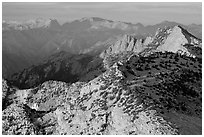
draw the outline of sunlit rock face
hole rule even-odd
[[[182,33],[181,29],[180,28],[176,26],[177,27],[174,27],[171,33],[167,38],[164,44],[163,44],[157,47],[159,48],[156,48],[160,51],[168,51],[176,53],[179,49],[180,50],[187,52],[187,49],[182,46],[188,43],[188,41]]]
[[[116,54],[122,52],[131,51],[137,53],[141,52],[145,47],[144,43],[143,45],[144,39],[138,39],[131,35],[124,35],[123,37],[118,39],[115,44],[112,45],[107,49],[100,54],[100,57],[105,58],[105,57],[110,55],[112,54]],[[150,40],[148,40],[147,39],[146,44],[149,43]]]

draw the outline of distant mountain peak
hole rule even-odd
[[[4,30],[8,30],[12,29],[17,30],[24,30],[38,28],[49,28],[49,27],[54,25],[55,27],[58,26],[58,27],[60,26],[57,20],[55,19],[51,19],[39,18],[35,18],[37,19],[33,19],[22,22],[14,21],[5,21],[2,23],[7,25],[2,29]]]
[[[60,30],[61,28],[61,26],[56,19],[50,19],[50,22],[48,27],[52,30]]]
[[[173,21],[163,20],[165,21],[163,21],[160,23],[158,24],[180,24]]]
[[[79,20],[80,22],[87,21],[94,22],[107,21],[107,20],[102,18],[96,17],[85,17]]]

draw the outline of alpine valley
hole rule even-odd
[[[2,71],[3,76],[2,85],[2,134],[5,135],[139,135],[143,134],[154,135],[202,135],[202,25],[190,24],[192,25],[184,25],[179,23],[166,21],[153,25],[144,26],[140,23],[135,24],[123,22],[108,20],[96,17],[90,17],[68,22],[61,25],[54,19],[44,19],[40,18],[24,22],[8,21],[3,21],[2,28]]]

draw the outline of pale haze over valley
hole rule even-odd
[[[174,21],[186,25],[188,25],[193,23],[198,24],[202,24],[202,4],[198,2],[194,3],[189,2],[187,3],[178,3],[180,2],[170,3],[167,2],[163,3],[141,3],[143,2],[137,3],[104,3],[81,3],[83,2],[73,3],[31,3],[32,2],[27,3],[23,2],[19,3],[9,3],[5,2],[2,4],[3,12],[3,20],[9,21],[11,20],[20,21],[24,21],[41,17],[42,18],[53,18],[58,20],[61,24],[67,21],[73,21],[73,20],[85,17],[98,17],[112,20],[117,21],[121,21],[135,23],[141,22],[144,25],[153,25],[161,22],[166,20],[170,21]]]

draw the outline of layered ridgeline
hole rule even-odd
[[[34,65],[26,69],[19,73],[15,73],[10,80],[10,82],[14,85],[22,89],[33,87],[34,87],[48,80],[56,80],[71,83],[78,81],[88,81],[94,78],[106,70],[104,69],[103,65],[103,61],[101,58],[89,55],[83,54],[79,55],[71,54],[67,52],[62,51],[60,52],[55,54],[51,56],[47,59],[40,63],[36,65]]]
[[[22,72],[14,74],[11,79],[14,85],[18,86],[20,88],[28,88],[36,86],[41,83],[47,80],[57,80],[72,83],[78,81],[85,81],[90,80],[95,77],[99,75],[104,71],[108,64],[106,60],[118,53],[125,52],[131,52],[145,56],[154,52],[164,52],[166,51],[175,53],[179,52],[179,53],[194,57],[196,56],[201,57],[201,40],[197,38],[188,32],[180,26],[173,27],[167,27],[163,29],[158,29],[154,37],[146,37],[127,35],[127,34],[123,36],[118,38],[114,44],[108,46],[108,48],[98,55],[99,54],[90,55],[86,54],[76,55],[63,51],[55,54],[43,62],[39,64],[35,65],[23,70]]]
[[[202,134],[202,56],[201,41],[179,25],[174,27],[167,27],[158,30],[154,36],[145,38],[132,35],[125,35],[116,39],[115,43],[110,45],[101,53],[96,56],[84,55],[76,56],[66,52],[61,52],[52,56],[47,60],[39,65],[34,66],[24,71],[16,77],[16,82],[25,82],[20,84],[30,87],[29,82],[34,83],[38,76],[43,78],[46,77],[52,79],[50,76],[57,75],[61,72],[59,78],[70,79],[71,74],[82,74],[77,76],[76,82],[70,81],[62,82],[63,79],[57,79],[58,81],[44,79],[45,82],[33,88],[20,90],[8,85],[4,82],[4,93],[8,97],[4,97],[2,119],[3,134],[55,134],[66,135],[70,134],[93,135],[109,135],[114,134],[118,135],[158,134]],[[94,76],[86,80],[82,79],[94,74]],[[7,89],[12,89],[11,92],[7,93]],[[89,70],[82,73],[84,69]],[[31,78],[33,74],[36,78]],[[40,79],[39,83],[44,81]]]
[[[50,46],[50,50],[46,52],[46,50],[42,48],[47,45],[51,39],[52,40],[59,32],[61,27],[56,20],[48,20],[38,19],[36,20],[32,20],[24,23],[14,22],[3,22],[2,27],[2,55],[3,77],[6,78],[10,77],[14,72],[17,72],[40,61],[42,58],[48,56],[47,52],[50,52],[51,54],[57,50],[52,48],[55,48]]]
[[[186,29],[197,37],[201,38],[201,31],[202,26],[193,24],[188,26],[173,22],[169,22],[165,21],[155,25],[149,26],[143,26],[141,23],[135,24],[108,20],[95,17],[90,18],[85,18],[71,22],[68,22],[61,25],[54,19],[41,19],[41,18],[24,22],[8,21],[3,21],[2,26],[2,39],[3,77],[8,78],[13,74],[38,63],[52,55],[59,52],[64,51],[74,54],[84,53],[93,55],[100,53],[110,45],[115,43],[116,39],[122,35],[127,34],[141,35],[145,37],[148,36],[153,36],[158,28],[163,28],[166,26],[172,26],[179,25]]]
[[[85,53],[93,51],[94,53],[102,51],[104,46],[108,43],[114,42],[115,37],[122,34],[136,32],[137,26],[138,25],[134,25],[120,22],[115,22],[102,19],[94,18],[87,18],[78,20],[68,23],[61,25],[55,20],[50,19],[50,20],[39,19],[21,23],[17,22],[3,22],[2,44],[3,56],[3,74],[4,78],[8,78],[15,72],[17,72],[37,63],[53,54],[63,51],[69,52],[73,54]]]

